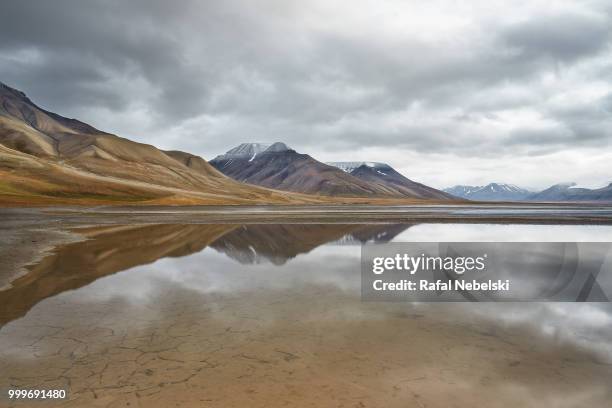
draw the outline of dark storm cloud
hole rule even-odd
[[[10,59],[0,56],[0,64],[2,64],[2,77],[3,81],[22,90],[28,90],[30,98],[48,108],[54,108],[62,110],[85,105],[102,105],[114,110],[126,109],[129,103],[129,98],[117,90],[101,87],[107,79],[106,74],[100,70],[92,69],[96,66],[95,62],[87,63],[81,55],[70,53],[64,53],[49,51],[38,51],[34,53],[24,53],[23,59]]]
[[[491,155],[544,154],[567,149],[610,145],[611,43],[611,8],[604,2],[473,2],[464,6],[451,2],[433,2],[426,8],[419,2],[370,2],[212,1],[41,1],[24,0],[3,3],[0,12],[0,80],[21,89],[46,108],[85,120],[99,127],[168,148],[190,150],[209,157],[245,140],[280,140],[314,155],[359,149],[394,148],[430,154],[437,152],[461,157],[486,149]]]
[[[86,103],[98,103],[112,110],[124,109],[128,100],[136,100],[143,95],[126,95],[124,88],[109,89],[103,85],[116,77],[125,77],[126,81],[136,78],[143,78],[158,91],[158,97],[152,100],[173,114],[175,105],[166,102],[165,96],[174,97],[178,91],[183,91],[183,99],[200,95],[198,84],[195,80],[187,81],[186,77],[195,75],[183,63],[181,43],[163,28],[169,10],[143,1],[138,8],[131,2],[90,2],[60,1],[52,2],[22,1],[4,3],[0,15],[0,52],[5,56],[15,55],[14,61],[5,61],[0,69],[1,74],[10,78],[50,105],[68,109]],[[157,10],[160,15],[146,14]],[[166,115],[165,109],[161,109],[159,113]]]

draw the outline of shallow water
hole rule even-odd
[[[360,244],[364,242],[415,241],[612,241],[612,226],[479,224],[395,224],[359,225],[329,224],[209,225],[140,225],[93,227],[79,229],[89,240],[64,246],[35,266],[9,290],[0,293],[0,388],[64,388],[70,396],[66,401],[30,403],[34,406],[247,406],[344,406],[348,407],[547,406],[561,407],[608,406],[612,396],[612,307],[607,303],[527,303],[485,304],[373,303],[360,301]]]

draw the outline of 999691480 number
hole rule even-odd
[[[9,389],[7,393],[9,399],[64,399],[67,395],[66,390],[58,389],[51,390],[37,389]]]

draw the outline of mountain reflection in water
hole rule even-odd
[[[332,224],[212,225],[147,225],[79,228],[88,240],[62,246],[13,283],[13,287],[0,293],[0,388],[67,388],[71,397],[62,406],[188,406],[260,407],[275,406],[413,406],[446,407],[451,400],[458,406],[488,406],[563,407],[606,406],[612,398],[612,309],[609,304],[514,303],[496,304],[428,304],[365,302],[360,301],[359,246],[362,242],[437,240],[538,240],[551,235],[562,241],[611,240],[612,227],[475,225],[364,225]]]
[[[10,289],[0,292],[0,325],[23,315],[34,305],[43,299],[68,290],[80,288],[102,277],[143,264],[148,264],[165,257],[180,257],[199,252],[209,246],[244,265],[266,261],[279,266],[300,254],[307,253],[321,245],[334,241],[343,240],[358,243],[389,240],[409,227],[409,224],[390,225],[330,224],[278,224],[266,225],[196,224],[162,224],[157,225],[102,226],[76,229],[78,233],[85,236],[87,240],[62,246],[31,268],[29,273],[14,281]]]
[[[321,245],[332,242],[340,244],[360,244],[368,242],[388,242],[412,225],[407,224],[357,225],[353,224],[274,224],[270,225],[243,225],[234,229],[213,242],[210,246],[243,264],[251,264],[267,261],[277,265],[282,265],[299,254],[306,253]]]

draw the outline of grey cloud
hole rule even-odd
[[[372,13],[349,1],[334,14],[325,8],[330,2],[248,1],[94,1],[59,0],[52,2],[23,0],[3,3],[0,15],[0,79],[21,89],[46,108],[71,116],[88,111],[92,116],[79,118],[104,129],[114,113],[127,120],[135,107],[149,119],[140,133],[129,132],[126,136],[211,157],[237,143],[250,140],[282,140],[315,156],[331,151],[344,152],[362,148],[393,148],[432,154],[476,155],[485,148],[490,155],[541,154],[567,149],[610,145],[610,97],[589,102],[550,106],[556,91],[542,86],[542,75],[552,72],[564,79],[575,66],[584,69],[567,81],[572,88],[593,87],[593,80],[612,88],[608,70],[612,65],[610,8],[605,1],[577,4],[570,9],[548,5],[530,13],[511,3],[495,14],[473,12],[466,16],[467,28],[460,28],[454,37],[431,37],[447,28],[434,20],[426,29],[410,31],[411,19],[390,35],[384,22],[372,17]],[[528,111],[555,127],[503,118],[505,112]],[[408,17],[419,11],[419,3],[398,2],[393,10]],[[441,4],[443,11],[455,3]]]
[[[5,4],[0,15],[0,50],[4,55],[29,52],[37,56],[31,61],[26,60],[17,65],[0,66],[0,73],[9,77],[17,77],[15,81],[33,89],[33,94],[42,89],[49,89],[49,94],[42,94],[42,99],[59,106],[69,108],[84,102],[96,102],[81,100],[88,93],[106,108],[113,110],[124,109],[126,105],[126,98],[138,99],[142,95],[126,95],[123,88],[113,89],[111,96],[105,86],[113,77],[142,77],[158,92],[158,97],[150,101],[159,114],[166,117],[176,115],[178,120],[196,113],[180,106],[183,101],[200,98],[202,94],[200,83],[196,80],[198,73],[190,70],[182,55],[183,50],[179,41],[163,29],[168,9],[152,3],[140,3],[140,7],[129,6],[129,2],[93,2],[86,4],[72,1],[46,2],[22,1]],[[159,11],[160,15],[146,15],[153,10]],[[22,76],[14,75],[16,70],[23,72]]]
[[[103,106],[116,111],[127,108],[129,103],[129,97],[115,89],[110,89],[104,85],[108,78],[103,71],[92,69],[96,62],[86,63],[82,56],[68,53],[52,52],[47,51],[38,53],[38,57],[32,61],[8,61],[4,64],[6,59],[0,56],[0,66],[5,67],[2,71],[3,81],[22,90],[26,90],[29,97],[44,108],[61,111],[65,109],[69,110],[85,105]]]
[[[528,20],[512,25],[502,32],[501,37],[509,47],[517,50],[523,58],[551,58],[555,61],[566,62],[593,54],[610,44],[611,21],[606,15],[559,14]]]

